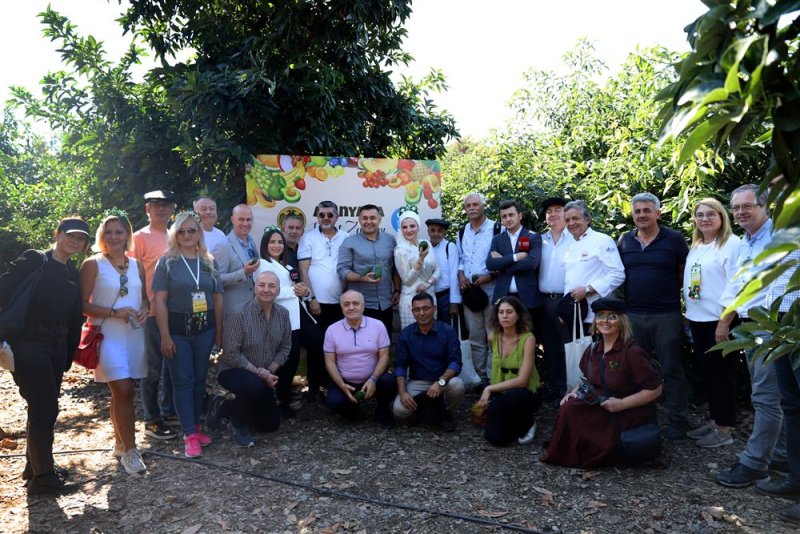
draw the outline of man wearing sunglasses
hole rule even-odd
[[[250,233],[253,223],[253,215],[252,210],[247,204],[239,204],[232,210],[231,221],[234,229],[228,234],[226,243],[218,248],[215,255],[224,289],[224,313],[226,317],[241,310],[252,299],[254,288],[253,273],[259,268],[259,258],[258,249]]]
[[[339,300],[343,290],[343,283],[337,273],[337,264],[340,245],[347,237],[347,233],[338,229],[338,206],[332,201],[326,200],[319,203],[315,209],[316,226],[303,236],[298,247],[299,269],[303,283],[311,289],[311,294],[307,299],[308,310],[314,315],[323,334],[331,324],[342,319],[343,315]]]
[[[146,436],[164,441],[178,437],[176,431],[168,427],[164,421],[165,417],[174,417],[172,383],[169,372],[164,363],[160,345],[160,334],[155,317],[155,306],[152,306],[145,324],[145,348],[148,365],[148,376],[140,381],[140,385]],[[155,303],[152,285],[156,263],[168,249],[168,240],[167,227],[176,207],[175,194],[170,190],[157,190],[146,193],[144,197],[149,224],[133,234],[134,250],[129,255],[142,262],[145,270],[145,282],[148,300]],[[161,396],[157,393],[161,384]]]

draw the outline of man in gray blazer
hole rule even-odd
[[[227,235],[227,241],[216,249],[214,257],[217,261],[224,290],[224,311],[225,317],[238,311],[253,298],[253,274],[259,267],[259,253],[257,245],[249,234],[253,223],[253,216],[251,208],[243,203],[233,209],[231,220],[233,224],[233,231]]]

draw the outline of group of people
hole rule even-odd
[[[178,420],[187,457],[198,457],[213,439],[203,430],[216,431],[225,421],[235,443],[253,446],[252,430],[274,431],[282,419],[293,417],[292,382],[304,348],[308,363],[306,403],[322,402],[345,418],[357,418],[363,401],[376,397],[375,419],[384,427],[416,418],[450,430],[465,391],[457,325],[461,309],[468,329],[472,363],[480,380],[477,405],[487,411],[485,438],[494,445],[533,442],[536,412],[542,402],[561,399],[557,422],[543,461],[583,467],[620,462],[619,433],[655,419],[655,401],[664,393],[668,439],[693,438],[701,448],[731,445],[736,419],[734,360],[708,349],[726,339],[735,322],[745,322],[752,306],[771,304],[788,284],[792,268],[734,314],[722,315],[752,272],[735,275],[768,244],[773,230],[765,197],[754,184],[733,191],[730,208],[745,237],[735,237],[724,205],[709,197],[694,204],[691,247],[680,233],[659,224],[660,201],[647,192],[630,200],[634,228],[615,239],[592,228],[591,212],[584,201],[550,197],[540,207],[548,228],[541,235],[522,225],[523,211],[514,199],[499,204],[499,224],[486,217],[483,196],[474,192],[463,199],[467,220],[452,243],[444,237],[451,223],[441,219],[426,220],[428,239],[420,237],[421,221],[414,210],[400,213],[398,239],[380,229],[382,210],[371,203],[358,209],[359,232],[349,236],[338,228],[337,204],[324,200],[315,209],[316,224],[305,233],[301,217],[288,215],[279,227],[268,227],[258,243],[251,235],[254,214],[246,204],[232,209],[230,235],[218,231],[216,203],[206,196],[195,201],[194,211],[175,214],[175,195],[165,190],[144,195],[149,224],[134,233],[124,212],[109,211],[95,233],[94,253],[76,271],[68,258],[89,249],[90,229],[80,218],[65,218],[57,228],[55,245],[44,254],[28,250],[0,280],[0,298],[33,271],[43,269],[25,329],[10,341],[21,363],[13,375],[29,408],[26,476],[31,493],[71,488],[51,458],[59,385],[78,339],[82,315],[104,332],[95,380],[109,383],[116,455],[129,474],[146,470],[135,441],[133,394],[139,379],[146,435],[160,440],[178,437],[169,420]],[[799,378],[789,365],[766,365],[754,354],[748,354],[756,421],[746,449],[735,466],[716,475],[719,483],[736,488],[756,483],[759,491],[782,496],[800,496],[800,467],[785,450],[798,447]],[[695,429],[689,427],[689,404],[681,357],[683,323],[682,300],[709,405],[709,419]],[[579,362],[584,381],[568,390],[564,345],[575,339],[574,321],[584,323],[597,337]],[[209,357],[215,345],[222,349],[217,381],[230,395],[205,396]],[[778,484],[769,482],[769,470],[788,460],[790,476]],[[393,368],[389,368],[395,305],[401,321]],[[536,363],[537,344],[544,350],[541,380]],[[779,311],[786,314],[797,292],[782,300]]]

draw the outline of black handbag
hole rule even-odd
[[[42,264],[34,271],[27,275],[23,281],[13,290],[5,302],[5,306],[0,309],[0,339],[6,339],[24,330],[27,313],[31,300],[48,260],[47,255],[40,252],[36,252],[42,257]]]
[[[638,465],[655,459],[662,453],[662,443],[659,426],[651,422],[622,432],[620,433],[619,444],[624,459],[631,465]]]

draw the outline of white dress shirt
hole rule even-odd
[[[568,294],[575,288],[590,286],[596,291],[586,299],[589,305],[588,316],[584,318],[584,322],[592,322],[594,315],[590,305],[593,301],[610,294],[625,281],[624,267],[615,242],[610,236],[595,231],[590,227],[585,233],[572,243],[564,256],[565,283],[563,288],[564,294]]]
[[[449,289],[450,299],[450,303],[461,303],[461,298],[458,278],[459,262],[459,255],[458,250],[455,244],[445,239],[444,239],[436,245],[432,247],[436,257],[441,273],[434,286],[435,293]]]
[[[719,319],[725,307],[722,303],[722,296],[728,283],[737,272],[737,262],[740,240],[736,235],[731,235],[722,247],[717,246],[716,240],[707,244],[700,244],[691,248],[687,257],[684,272],[683,292],[686,309],[686,319],[697,322],[713,322]],[[699,265],[700,273],[700,293],[699,298],[690,298],[689,293],[693,269]]]
[[[549,230],[541,234],[542,240],[542,252],[539,271],[539,289],[541,293],[563,294],[565,285],[565,272],[563,268],[564,258],[571,244],[576,241],[570,232],[564,229],[558,241],[554,243],[552,234]]]

